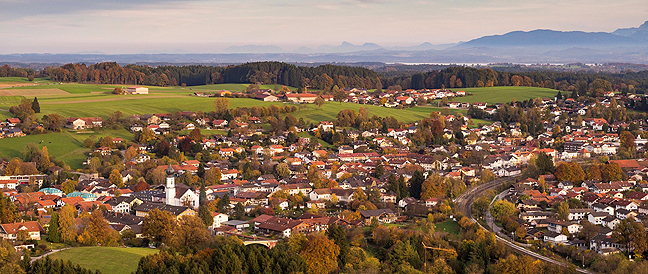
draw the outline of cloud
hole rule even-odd
[[[183,49],[190,51],[213,52],[231,45],[254,44],[273,44],[288,48],[304,45],[337,44],[346,41],[357,44],[372,42],[387,45],[409,45],[423,42],[446,43],[469,40],[485,35],[500,34],[515,30],[529,30],[541,28],[564,30],[610,31],[616,28],[637,26],[647,20],[648,2],[644,0],[572,0],[568,1],[548,0],[287,0],[80,0],[0,0],[0,37],[7,37],[4,43],[0,43],[0,53],[15,52],[61,52],[97,50],[114,53],[172,49]]]

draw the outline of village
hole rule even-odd
[[[113,230],[143,238],[142,226],[149,212],[156,210],[170,213],[179,221],[184,216],[198,216],[201,207],[209,208],[210,220],[206,224],[212,235],[238,236],[248,239],[282,239],[295,234],[325,231],[332,224],[351,227],[407,223],[419,216],[448,211],[453,205],[453,199],[467,188],[500,178],[510,178],[514,183],[496,198],[515,204],[515,213],[493,221],[490,213],[481,217],[489,217],[494,230],[526,244],[535,241],[569,245],[606,254],[623,251],[625,246],[612,239],[612,232],[620,221],[630,217],[648,221],[648,184],[645,180],[648,164],[645,160],[606,160],[616,157],[621,150],[631,149],[641,156],[645,150],[644,121],[610,122],[602,118],[584,118],[591,108],[622,108],[616,101],[636,100],[634,96],[607,96],[590,105],[570,99],[548,98],[533,100],[535,107],[546,114],[534,136],[524,124],[495,122],[477,126],[463,114],[433,113],[430,117],[445,124],[438,133],[439,144],[421,145],[422,123],[396,124],[392,127],[361,129],[347,126],[334,146],[323,146],[320,141],[341,134],[342,120],[310,124],[294,121],[278,125],[273,116],[253,116],[254,108],[244,115],[228,119],[210,119],[207,115],[190,111],[136,115],[124,118],[122,125],[135,134],[135,141],[107,136],[90,144],[92,148],[83,169],[73,171],[54,166],[31,175],[9,175],[0,177],[0,187],[4,196],[17,206],[23,221],[0,225],[0,237],[14,241],[18,251],[25,248],[25,240],[45,239],[51,215],[67,205],[72,206],[79,217],[101,208],[105,219]],[[346,89],[344,101],[393,107],[408,107],[422,101],[466,95],[463,91],[433,90],[388,91],[378,96],[368,96],[366,90]],[[613,180],[600,178],[570,182],[528,170],[542,157],[549,159],[552,167],[570,163],[617,165],[623,172]],[[250,94],[257,100],[314,103],[319,98],[327,101],[335,98],[308,94],[284,93],[276,96],[260,89]],[[443,100],[448,109],[463,108],[486,118],[511,105],[506,104],[460,103]],[[73,130],[102,129],[105,120],[100,117],[66,118],[65,127]],[[2,123],[4,137],[21,137],[17,117]],[[631,138],[631,148],[616,132],[624,128],[643,132]],[[444,191],[426,192],[434,178],[440,178]],[[412,190],[417,171],[426,178],[416,194]],[[291,114],[295,107],[271,107],[270,112]],[[222,135],[202,135],[200,129],[228,132]],[[568,215],[558,212],[562,203],[569,204]],[[580,233],[584,228],[595,231],[584,236]],[[180,130],[192,131],[189,135],[174,134]],[[21,162],[21,166],[38,166],[33,162]],[[225,100],[232,92],[215,95]],[[12,163],[4,162],[2,166],[6,171]],[[78,217],[77,229],[82,230],[81,222]]]

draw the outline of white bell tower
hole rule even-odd
[[[175,172],[173,168],[172,168],[170,164],[166,171],[167,176],[166,181],[166,204],[171,205],[175,205],[175,181],[174,174]]]

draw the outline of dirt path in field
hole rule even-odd
[[[184,96],[175,96],[172,95],[168,96],[151,96],[141,97],[137,96],[119,97],[116,96],[112,98],[98,99],[73,100],[68,101],[46,102],[42,102],[39,104],[52,105],[65,104],[86,103],[99,102],[112,101],[135,100],[147,99],[168,98],[178,98],[187,97],[186,95]]]
[[[50,89],[6,89],[0,90],[0,96],[36,96],[57,95],[69,95],[70,93],[66,91],[56,88]]]

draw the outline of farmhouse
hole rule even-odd
[[[28,221],[30,222],[25,222],[2,224],[0,226],[0,238],[11,240],[15,240],[20,237],[19,233],[24,233],[25,239],[41,240],[40,233],[44,231],[40,224],[36,221]]]
[[[127,92],[130,94],[147,94],[149,93],[148,88],[144,87],[132,86],[134,87],[129,87],[127,88]]]
[[[284,94],[286,100],[298,103],[314,103],[317,97],[317,95],[316,94],[306,93],[293,93],[289,94]]]

